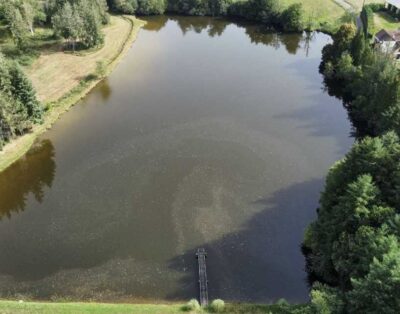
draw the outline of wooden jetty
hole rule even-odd
[[[206,258],[207,254],[205,249],[200,247],[197,251],[196,256],[198,261],[199,273],[199,298],[200,304],[203,308],[204,307],[208,305],[208,284],[206,268]]]

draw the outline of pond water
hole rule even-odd
[[[307,301],[308,290],[300,246],[305,228],[313,219],[328,168],[345,154],[352,142],[349,123],[341,102],[325,94],[318,70],[322,49],[330,40],[329,36],[318,33],[311,35],[281,35],[268,32],[253,24],[238,24],[212,18],[163,16],[150,18],[127,56],[113,73],[39,139],[34,147],[26,156],[0,175],[0,297],[15,297],[112,300],[185,300],[197,296],[197,285],[195,251],[200,247],[207,248],[210,297],[241,301],[266,302],[283,297],[291,301]]]

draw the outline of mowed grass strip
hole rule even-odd
[[[182,313],[181,309],[182,305],[178,305],[174,304],[170,305],[161,305],[153,304],[155,305],[143,304],[116,304],[94,303],[52,303],[30,302],[24,302],[20,303],[15,301],[0,301],[0,314],[82,314],[90,314],[94,313],[99,314],[107,314],[111,313],[120,314],[171,314]]]
[[[68,303],[46,302],[28,302],[6,301],[0,301],[0,314],[87,314],[91,313],[102,314],[174,314],[180,313],[197,314],[213,313],[212,309],[201,309],[197,311],[185,311],[182,304],[118,304],[96,303]],[[300,310],[306,308],[308,305],[260,305],[258,304],[232,303],[226,305],[224,309],[220,313],[233,314],[286,314],[293,313],[293,310]]]

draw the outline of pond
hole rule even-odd
[[[353,141],[349,136],[350,124],[340,101],[325,94],[318,70],[322,47],[332,40],[325,34],[280,34],[267,32],[256,25],[202,17],[159,16],[150,18],[126,57],[114,72],[40,138],[26,156],[0,175],[0,297],[27,297],[41,299],[91,299],[107,301],[186,300],[197,296],[197,284],[195,250],[200,247],[206,248],[210,298],[241,301],[266,302],[282,298],[295,302],[307,301],[308,289],[300,247],[306,226],[313,220],[328,168],[346,153]]]

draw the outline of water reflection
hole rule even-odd
[[[199,17],[165,16],[161,17],[148,17],[144,19],[148,22],[143,29],[153,31],[159,31],[164,28],[169,20],[175,21],[184,35],[192,31],[199,33],[205,30],[210,37],[222,36],[227,26],[233,24],[241,28],[244,28],[246,34],[249,38],[251,43],[256,44],[260,44],[273,47],[278,50],[283,45],[288,53],[294,55],[300,48],[305,49],[307,56],[310,44],[314,37],[314,33],[299,33],[285,34],[274,32],[264,26],[241,20],[232,20],[208,17]]]
[[[303,271],[303,259],[298,253],[301,244],[292,240],[302,237],[307,224],[315,215],[311,212],[303,211],[298,208],[316,208],[319,192],[323,186],[323,179],[314,179],[303,182],[294,184],[275,193],[255,200],[254,204],[261,206],[263,210],[247,221],[239,232],[227,234],[215,241],[206,242],[185,252],[171,260],[169,266],[175,271],[185,270],[181,282],[181,287],[185,287],[185,297],[188,299],[197,293],[197,286],[193,278],[197,265],[193,257],[198,247],[205,247],[208,253],[207,263],[209,279],[214,279],[209,286],[210,299],[219,298],[227,300],[261,302],[266,302],[266,294],[269,298],[267,301],[276,301],[284,295],[289,296],[289,301],[306,300],[309,294],[303,289],[307,278]],[[167,296],[172,300],[182,298],[182,291],[177,291]]]
[[[146,20],[147,23],[144,25],[143,29],[149,31],[153,31],[157,32],[161,30],[167,23],[169,19],[170,18],[166,15],[159,15],[161,16],[153,17],[151,16],[147,18],[141,17],[141,19]]]
[[[305,282],[304,261],[299,248],[304,228],[313,218],[322,180],[329,166],[340,157],[339,148],[348,149],[346,115],[336,100],[329,97],[321,90],[321,77],[317,71],[323,45],[330,40],[328,36],[316,33],[315,40],[310,36],[273,34],[255,25],[202,17],[160,17],[149,17],[146,28],[120,66],[87,97],[64,116],[46,135],[52,142],[43,142],[1,177],[0,203],[5,212],[19,211],[25,208],[25,212],[0,222],[0,297],[65,298],[101,300],[166,299],[188,299],[196,296],[193,250],[199,246],[208,247],[210,258],[211,297],[241,300],[266,301],[280,297],[300,302],[305,300],[308,292]],[[307,59],[301,49],[307,50],[307,40],[313,43]],[[57,180],[53,179],[57,164]]]
[[[0,173],[0,220],[6,217],[10,218],[13,212],[19,212],[25,209],[27,197],[32,194],[37,202],[42,202],[44,197],[44,189],[46,186],[50,188],[54,178],[56,169],[56,165],[54,160],[55,156],[55,150],[50,140],[43,140],[28,152],[26,156],[15,163],[4,171]]]
[[[107,78],[106,78],[101,82],[99,83],[98,88],[100,94],[102,99],[104,102],[108,100],[110,97],[112,93],[112,89],[110,86],[109,82]]]

